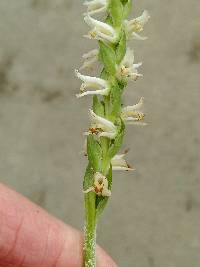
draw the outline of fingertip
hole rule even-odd
[[[8,262],[12,266],[18,266],[24,260],[24,266],[30,267],[41,266],[45,267],[54,266],[64,267],[62,266],[78,267],[83,265],[83,235],[75,229],[67,225],[48,214],[43,210],[19,194],[1,184],[0,185],[0,235],[0,266],[7,266]],[[107,253],[97,245],[97,267],[117,267],[117,265]],[[29,256],[24,259],[24,255],[29,255]]]

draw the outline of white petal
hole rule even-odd
[[[124,120],[128,122],[139,122],[138,118],[134,117],[126,117]]]
[[[86,11],[88,12],[83,14],[86,15],[88,14],[91,15],[97,14],[103,12],[107,11],[106,10],[106,6],[102,6],[104,7],[98,8],[90,11]]]
[[[131,25],[136,25],[141,26],[141,29],[139,30],[142,30],[144,26],[148,21],[150,17],[149,12],[146,10],[144,10],[141,16],[138,17],[130,20],[129,21],[125,20],[125,24],[129,27],[133,26]]]
[[[143,75],[136,72],[131,73],[127,74],[130,75],[127,77],[131,80],[136,81],[138,77],[142,77]]]
[[[111,191],[109,189],[105,188],[102,190],[102,194],[100,195],[104,196],[109,197],[111,196]]]
[[[114,161],[123,159],[125,157],[126,153],[122,153],[124,154],[119,154],[115,155],[112,159],[111,162],[115,162]]]
[[[122,61],[122,64],[127,66],[128,67],[132,66],[134,61],[134,51],[128,47],[124,58]]]
[[[89,115],[92,122],[95,123],[100,124],[102,126],[102,130],[114,132],[116,132],[116,126],[110,121],[104,118],[97,115],[92,111],[94,110],[89,109]]]
[[[135,19],[138,21],[138,22],[144,26],[148,21],[150,18],[149,12],[146,10],[144,10],[141,16]]]
[[[134,109],[137,110],[141,109],[144,103],[144,97],[141,97],[138,103],[134,105],[133,106]]]
[[[144,37],[134,32],[132,32],[131,37],[136,40],[147,40],[148,38],[149,37]]]
[[[144,103],[144,97],[141,97],[139,102],[136,104],[132,106],[128,106],[123,108],[122,111],[122,113],[130,112],[139,111],[142,107]]]
[[[107,81],[104,80],[100,78],[90,76],[82,75],[81,72],[80,74],[78,70],[75,70],[75,72],[76,76],[84,82],[87,83],[91,84],[95,84],[103,87],[107,87],[108,85]]]
[[[106,89],[91,91],[86,91],[82,93],[78,94],[75,95],[77,96],[75,97],[80,98],[87,95],[108,95],[110,91],[110,89],[108,88]]]
[[[115,31],[114,28],[106,23],[99,21],[95,19],[88,15],[87,14],[84,18],[84,21],[91,27],[97,27],[97,29],[101,30],[103,33],[108,34],[114,34]]]
[[[145,126],[149,124],[139,121],[130,121],[132,120],[126,122],[128,123],[125,124],[130,125],[132,125]]]
[[[84,192],[85,194],[90,192],[94,192],[94,190],[95,192],[94,187],[91,187],[86,190],[83,190],[83,194]]]
[[[118,69],[117,74],[119,79],[123,78],[122,77],[127,79],[128,80],[134,80],[134,82],[137,78],[142,76],[142,74],[138,74],[138,70],[137,69],[143,64],[141,63],[134,64],[134,53],[132,49],[128,48],[127,47],[127,51],[122,61],[118,67]]]
[[[126,160],[124,158],[125,155],[123,154],[121,155],[116,155],[116,156],[112,158],[111,163],[113,167],[118,166],[124,167],[128,167]]]
[[[142,62],[138,62],[140,63],[133,64],[133,68],[136,69],[140,67],[141,65],[142,67]]]
[[[99,52],[99,50],[98,49],[94,49],[92,50],[87,53],[83,54],[82,58],[83,57],[85,59],[87,59],[93,57],[98,56]]]
[[[116,41],[116,39],[115,35],[111,35],[111,36],[101,32],[99,32],[97,38],[98,40],[102,41],[107,40],[105,41],[111,42],[111,43]]]
[[[112,132],[105,132],[107,131],[100,133],[99,132],[98,137],[106,137],[110,139],[114,139],[116,136],[116,132],[110,133]]]
[[[134,169],[130,167],[124,158],[127,152],[128,151],[124,152],[123,154],[118,154],[114,156],[111,160],[112,169],[115,170],[124,170],[128,171],[130,170],[134,170]]]
[[[117,39],[117,33],[114,28],[106,23],[99,21],[91,17],[87,14],[84,18],[85,22],[92,28],[92,32],[91,30],[88,35],[86,35],[84,36],[90,39],[105,40],[111,42],[115,42]]]
[[[100,13],[101,12],[106,11],[107,5],[108,5],[108,1],[106,0],[94,0],[92,1],[84,1],[86,2],[82,3],[88,7],[87,13],[91,15],[94,14]]]

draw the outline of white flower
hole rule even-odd
[[[84,62],[80,69],[80,70],[88,68],[86,69],[92,69],[94,65],[98,60],[99,51],[98,49],[94,49],[92,50],[87,53],[83,54],[83,56],[82,56],[84,60]]]
[[[117,133],[117,127],[110,121],[104,118],[99,116],[96,114],[90,109],[89,110],[89,114],[91,123],[91,127],[90,127],[88,132],[85,133],[85,135],[94,134],[98,136],[99,137],[106,137],[110,139],[114,139]]]
[[[108,0],[94,0],[90,1],[85,1],[83,4],[87,6],[87,13],[90,15],[96,14],[102,12],[106,11],[106,10],[108,6]]]
[[[109,24],[97,20],[93,18],[88,14],[84,17],[85,22],[93,29],[88,33],[89,34],[84,36],[90,39],[94,39],[114,43],[116,42],[118,38],[118,34],[116,30],[110,25],[107,25]]]
[[[121,116],[124,121],[129,123],[131,124],[146,125],[146,123],[141,122],[144,120],[145,114],[141,111],[142,105],[143,107],[144,98],[142,97],[138,103],[132,106],[128,106],[123,108],[122,111]]]
[[[137,69],[143,64],[141,63],[134,64],[134,55],[133,50],[128,47],[125,55],[123,59],[118,67],[118,71],[117,72],[118,78],[125,78],[136,81],[134,80],[138,79],[137,78],[142,76],[142,74],[139,74]]]
[[[83,81],[83,82],[80,88],[81,93],[76,95],[79,98],[88,95],[108,95],[110,91],[110,87],[108,82],[107,81],[100,78],[99,78],[88,76],[83,75],[78,72],[78,70],[75,70],[75,73],[78,78]],[[92,88],[96,90],[90,90],[86,91],[87,88]]]
[[[125,23],[126,28],[127,32],[129,38],[131,38],[139,40],[143,40],[147,39],[147,37],[143,37],[138,34],[139,33],[142,31],[144,26],[148,21],[150,17],[149,13],[146,9],[142,14],[142,15],[137,18],[133,19],[129,21],[126,20]]]
[[[130,166],[124,158],[128,151],[126,151],[122,154],[116,155],[112,158],[111,163],[113,171],[114,170],[123,170],[128,171],[132,170],[130,171],[134,170],[134,169],[130,167]]]
[[[94,192],[99,196],[105,196],[109,197],[111,196],[111,192],[108,188],[108,181],[106,177],[102,174],[98,172],[97,171],[94,175],[94,185],[86,190],[82,192],[86,193],[93,192]]]

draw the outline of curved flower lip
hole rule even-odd
[[[84,20],[88,26],[89,26],[93,29],[86,35],[83,36],[90,39],[94,39],[114,43],[116,42],[118,38],[118,34],[116,30],[110,25],[107,25],[109,24],[97,20],[93,18],[88,14],[84,17]]]
[[[91,1],[85,1],[83,4],[87,6],[87,14],[92,15],[97,14],[103,12],[105,12],[108,6],[108,0],[93,0]]]
[[[108,95],[110,91],[110,86],[108,82],[107,81],[100,78],[89,76],[83,75],[77,70],[75,70],[75,75],[83,82],[80,88],[81,93],[76,95],[79,98],[88,95]],[[88,90],[86,91],[87,88],[92,88],[96,90]]]
[[[124,171],[122,170],[129,171],[134,171],[135,169],[130,166],[124,158],[128,151],[126,151],[122,154],[116,155],[112,158],[111,163],[113,171],[114,170],[119,170],[122,171],[120,170]]]
[[[139,110],[141,110],[142,106],[143,108],[144,102],[144,97],[141,97],[138,103],[132,106],[128,106],[123,108],[122,111],[123,112],[133,112]]]
[[[75,75],[81,80],[85,83],[94,84],[95,86],[99,85],[98,86],[106,87],[108,84],[108,82],[100,78],[90,76],[84,75],[83,75],[77,70],[75,70]]]
[[[90,187],[84,191],[82,192],[85,193],[93,192],[95,193],[99,196],[105,196],[109,197],[111,196],[111,192],[108,188],[108,181],[106,177],[101,173],[100,172],[96,172],[94,175],[94,185],[91,187]]]
[[[114,139],[116,137],[117,133],[117,127],[110,121],[104,118],[99,116],[92,111],[94,110],[89,109],[89,115],[91,123],[91,126],[88,132],[85,132],[85,135],[95,134],[96,135],[99,137],[106,137],[110,139]]]
[[[143,41],[148,39],[148,37],[146,36],[142,36],[138,34],[135,32],[134,31],[131,35],[131,38],[136,40],[140,40]]]
[[[128,47],[125,55],[123,59],[118,67],[118,69],[117,74],[119,79],[121,78],[125,78],[128,80],[137,80],[137,78],[143,76],[143,75],[138,73],[138,69],[142,64],[141,62],[136,64],[134,64],[134,54],[133,50]]]
[[[142,32],[145,24],[147,23],[150,18],[149,12],[146,10],[144,10],[141,16],[138,17],[129,21],[125,20],[125,25],[127,33],[129,38],[132,38],[138,40],[146,40],[147,38],[140,35],[138,33]]]
[[[108,89],[104,89],[102,90],[88,91],[78,94],[76,94],[76,97],[79,98],[89,95],[105,95],[105,96],[109,94],[110,90]]]
[[[146,126],[149,124],[145,122],[136,121],[132,120],[127,120],[126,123],[128,125],[133,125],[138,126],[136,125],[141,126]]]
[[[143,126],[147,124],[143,122],[145,115],[141,110],[143,106],[144,99],[145,98],[141,97],[140,101],[136,104],[132,106],[128,106],[123,108],[121,114],[122,119],[130,124],[143,125]]]

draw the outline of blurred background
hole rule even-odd
[[[149,0],[134,0],[133,16],[139,16],[144,9],[148,9],[151,15],[151,20],[145,28],[144,35],[150,36],[146,42],[134,41],[129,45],[135,49],[136,62],[143,61],[142,72],[145,77],[129,85],[124,97],[124,104],[135,104],[141,96],[145,96],[145,106],[147,127],[128,126],[123,148],[131,148],[127,159],[137,170],[133,173],[114,173],[114,179],[112,197],[99,223],[98,234],[98,241],[112,256],[120,266],[127,267],[200,267],[200,153],[200,121],[199,117],[200,107],[199,101],[200,97],[199,85],[200,79],[200,5],[198,0],[171,0],[167,1]],[[24,195],[62,220],[81,230],[83,229],[83,213],[82,178],[87,161],[81,153],[84,140],[82,133],[88,126],[87,110],[91,105],[91,97],[76,99],[75,94],[79,91],[80,82],[74,76],[74,70],[82,64],[81,55],[96,46],[96,42],[83,39],[82,35],[86,33],[89,28],[83,23],[82,14],[84,10],[81,1],[59,0],[0,0],[0,7],[0,180]]]

